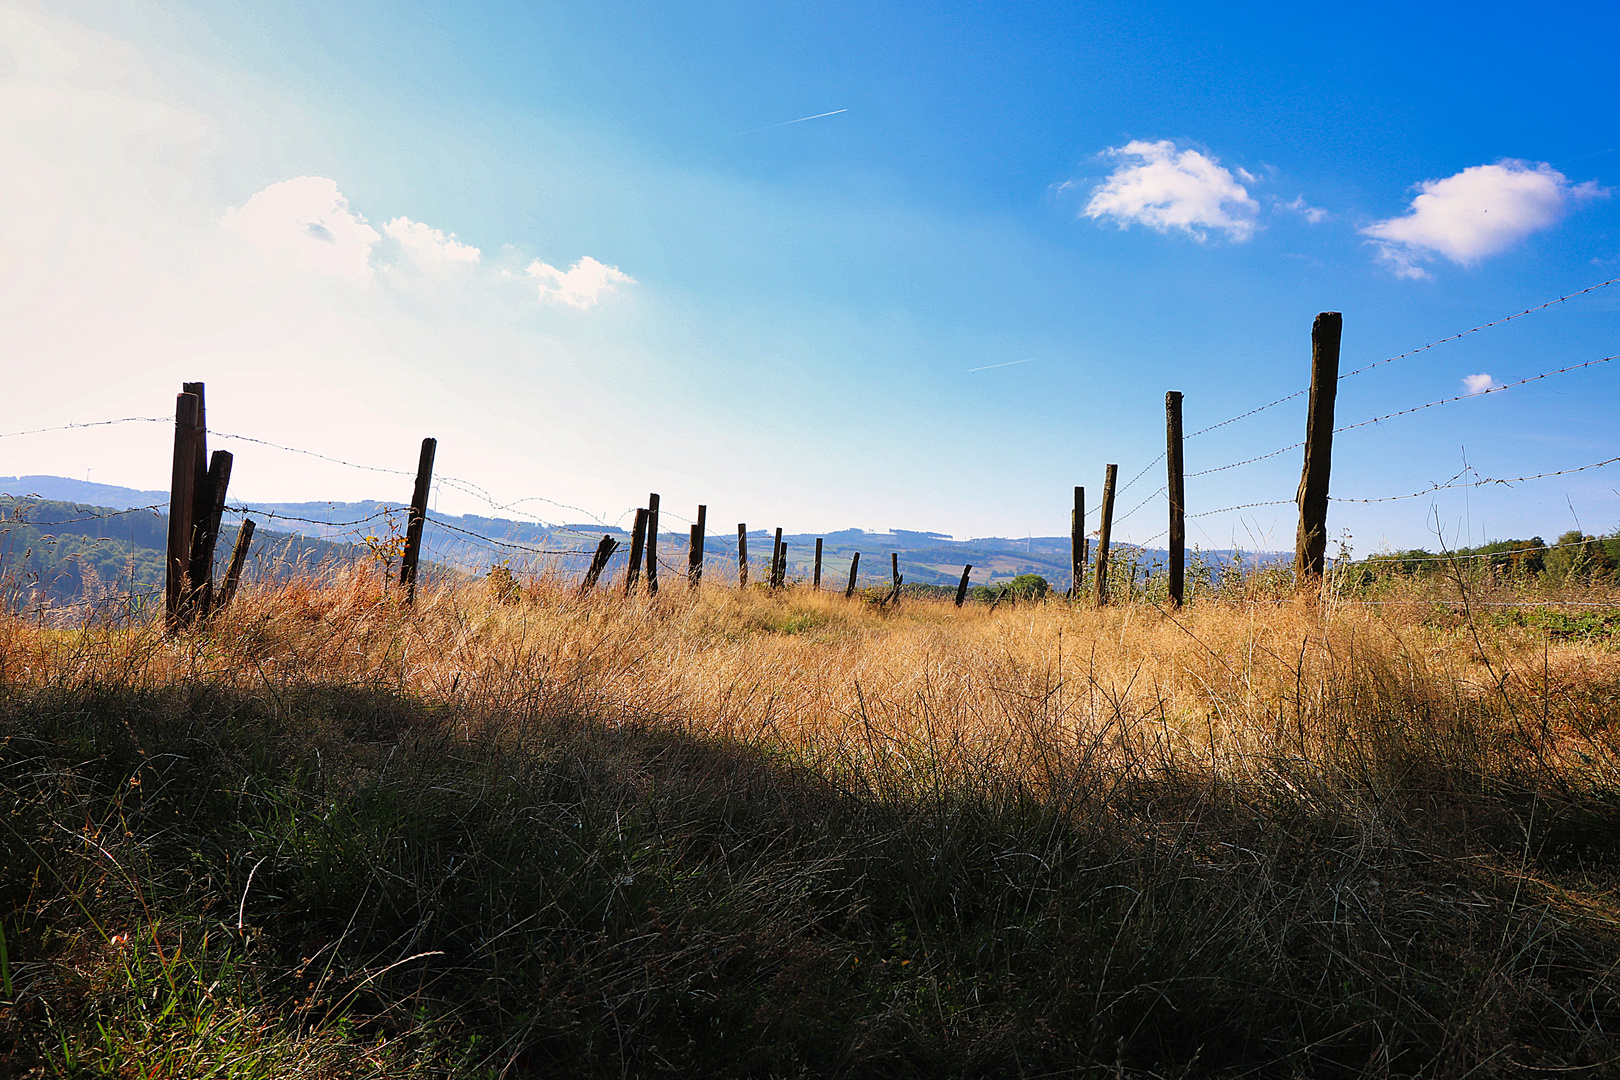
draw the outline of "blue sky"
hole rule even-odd
[[[1315,312],[1344,311],[1346,371],[1620,275],[1620,128],[1602,78],[1619,18],[1612,6],[1573,5],[1528,18],[1522,6],[876,5],[0,3],[0,352],[14,388],[0,405],[4,431],[168,411],[182,378],[209,382],[211,426],[379,466],[410,468],[421,435],[440,438],[440,471],[469,479],[545,520],[616,519],[655,489],[671,511],[802,531],[902,527],[971,536],[1064,533],[1073,483],[1097,498],[1106,461],[1131,479],[1163,449],[1163,392],[1182,390],[1191,431],[1304,387]],[[1335,445],[1334,495],[1351,498],[1413,493],[1457,475],[1512,477],[1586,465],[1616,455],[1614,365],[1604,364],[1343,434]],[[1620,284],[1344,381],[1337,410],[1343,424],[1620,352]],[[1580,474],[1330,510],[1358,552],[1447,541],[1620,528],[1620,464]],[[138,424],[4,440],[0,473],[53,472],[151,488],[166,482],[167,432]],[[247,444],[217,443],[239,452],[235,485],[243,498],[405,498],[397,481]],[[1298,442],[1305,404],[1298,399],[1187,443],[1190,472]],[[1296,452],[1188,481],[1188,512],[1293,497],[1300,459]],[[1287,504],[1194,519],[1188,538],[1205,546],[1291,547],[1295,516]],[[1164,529],[1162,497],[1120,524],[1126,538],[1145,541]],[[1157,468],[1121,498],[1121,514],[1164,482]],[[489,510],[444,488],[441,510]]]

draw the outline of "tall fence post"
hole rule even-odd
[[[579,590],[582,594],[595,588],[608,562],[619,546],[617,541],[609,535],[604,535],[593,556]]]
[[[965,600],[966,593],[969,585],[969,576],[972,568],[972,564],[967,564],[964,568],[955,597],[955,607],[961,608]]]
[[[418,468],[408,520],[406,542],[401,561],[400,583],[406,593],[404,599],[407,606],[414,603],[421,546],[436,451],[436,438],[424,438],[421,445]]]
[[[813,570],[813,590],[819,592],[821,581],[823,546],[823,538],[817,537],[815,543]]]
[[[1295,567],[1296,587],[1306,587],[1323,574],[1327,536],[1326,527],[1334,418],[1342,329],[1342,313],[1322,312],[1317,315],[1312,327],[1312,371],[1302,475],[1296,498],[1300,513],[1296,539]]]
[[[851,564],[848,582],[845,593],[845,598],[849,599],[852,597],[856,587],[860,554],[858,551],[853,554]]]
[[[1185,562],[1185,525],[1182,414],[1182,393],[1168,390],[1165,400],[1167,431],[1167,456],[1169,507],[1169,549],[1168,584],[1169,602],[1173,608],[1183,604]]]
[[[898,569],[898,552],[891,552],[892,587],[888,602],[896,601],[899,595],[902,579]]]
[[[784,556],[783,552],[782,527],[776,527],[769,577],[769,584],[772,589],[780,589],[783,584]]]
[[[1074,486],[1074,502],[1071,514],[1071,587],[1069,594],[1072,600],[1079,599],[1083,583],[1085,563],[1085,490],[1083,486]]]
[[[651,493],[648,498],[646,538],[645,550],[647,573],[647,588],[649,596],[656,595],[658,588],[657,538],[659,523],[659,505],[660,499],[658,493]]]
[[[208,500],[203,517],[197,521],[194,531],[194,541],[188,574],[196,606],[194,616],[206,618],[212,609],[214,597],[213,572],[214,558],[232,471],[233,455],[226,451],[213,451],[207,476]]]
[[[171,632],[181,627],[188,600],[187,592],[193,523],[196,471],[195,445],[199,405],[197,394],[183,392],[177,396],[166,558],[165,625]]]
[[[1117,474],[1117,464],[1107,464],[1105,471],[1105,482],[1101,507],[1098,543],[1093,588],[1095,605],[1101,607],[1107,603],[1107,586],[1109,551]]]
[[[738,523],[738,588],[746,588],[748,580],[747,533],[746,523]]]
[[[701,582],[705,547],[706,505],[700,504],[697,509],[697,515],[690,534],[688,562],[688,580],[690,589],[697,589]]]
[[[245,518],[238,531],[230,561],[216,605],[215,610],[222,611],[230,605],[238,588],[240,578],[256,527],[255,522],[250,518]]]
[[[644,508],[637,508],[633,529],[625,589],[625,597],[633,595],[640,578],[642,556],[645,549],[648,517],[648,511]]]

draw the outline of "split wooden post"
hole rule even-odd
[[[194,531],[194,541],[188,575],[195,600],[194,617],[206,618],[212,609],[214,597],[213,580],[214,558],[233,465],[233,455],[226,451],[213,451],[207,476],[209,499],[204,511],[205,516],[197,521]]]
[[[238,588],[240,578],[256,527],[255,522],[249,518],[244,520],[238,531],[229,564],[218,599],[215,605],[215,610],[222,611],[229,606]]]
[[[648,515],[647,508],[637,508],[632,535],[629,563],[625,585],[625,597],[632,596],[639,581],[642,557],[645,549]]]
[[[1107,603],[1107,583],[1109,552],[1117,473],[1117,464],[1107,464],[1105,471],[1105,482],[1101,507],[1099,533],[1093,586],[1094,602],[1099,608]]]
[[[955,606],[960,609],[963,605],[969,584],[969,576],[972,568],[972,564],[967,564],[964,568],[958,587],[955,598]]]
[[[778,561],[776,576],[777,588],[785,588],[786,580],[787,554],[788,545],[784,539],[779,546]]]
[[[891,552],[892,589],[889,599],[891,602],[897,599],[899,594],[902,579],[898,569],[898,552]]]
[[[1182,409],[1182,392],[1168,391],[1165,400],[1167,431],[1167,456],[1169,507],[1168,599],[1171,607],[1181,607],[1184,595],[1185,549],[1185,526]]]
[[[1302,475],[1296,498],[1300,510],[1295,559],[1296,588],[1310,587],[1323,574],[1327,539],[1326,524],[1328,504],[1332,441],[1342,328],[1342,313],[1322,312],[1317,315],[1312,328],[1312,371]]]
[[[658,588],[657,538],[659,513],[659,494],[651,493],[648,499],[645,553],[647,573],[647,587],[649,595],[656,595]]]
[[[188,599],[187,592],[193,525],[196,467],[195,443],[199,404],[197,395],[183,392],[177,396],[175,430],[171,477],[171,492],[166,555],[165,624],[170,633],[182,626]]]
[[[746,588],[748,581],[747,536],[747,528],[745,523],[738,523],[738,588]]]
[[[823,538],[818,537],[815,542],[815,547],[813,567],[813,591],[819,591],[821,579],[823,546]]]
[[[696,521],[691,528],[689,544],[688,569],[689,589],[697,589],[701,582],[705,547],[706,505],[700,504],[697,509]]]
[[[1079,599],[1083,583],[1085,564],[1085,491],[1083,486],[1074,486],[1074,503],[1071,515],[1071,588],[1069,594],[1071,599],[1075,600]]]
[[[852,558],[848,583],[845,593],[845,598],[849,599],[852,597],[856,587],[858,568],[860,554],[858,551],[853,554]]]
[[[409,513],[405,547],[401,559],[400,583],[406,593],[404,599],[407,606],[414,603],[422,538],[424,528],[436,449],[436,438],[423,438],[421,446],[418,469]]]
[[[769,584],[772,589],[782,588],[784,563],[782,533],[782,528],[778,527],[775,531],[772,558],[769,575]]]
[[[595,552],[579,590],[582,594],[596,587],[608,562],[619,546],[617,541],[609,535],[604,535]]]

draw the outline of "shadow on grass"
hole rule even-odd
[[[318,685],[258,696],[198,683],[161,689],[6,690],[0,704],[0,911],[7,984],[0,1022],[0,1064],[68,1075],[109,1075],[165,1057],[165,1075],[361,1075],[1032,1076],[1036,1075],[1491,1076],[1541,1066],[1601,1071],[1616,1018],[1614,933],[1530,879],[1542,846],[1521,824],[1564,820],[1543,799],[1463,798],[1480,777],[1427,775],[1421,787],[1449,795],[1396,803],[1304,768],[1267,790],[1142,766],[1123,776],[1082,761],[1054,764],[1038,782],[990,767],[956,778],[832,767],[655,724],[617,725],[553,716],[521,729],[384,690]],[[1620,807],[1583,805],[1593,833],[1617,834]]]

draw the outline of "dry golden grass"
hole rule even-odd
[[[656,599],[529,580],[516,603],[477,583],[425,589],[411,610],[362,568],[310,582],[247,590],[209,630],[168,638],[150,624],[50,628],[0,620],[0,682],[8,708],[7,746],[104,747],[126,737],[144,761],[160,747],[206,746],[239,791],[269,789],[275,754],[296,762],[280,798],[302,810],[453,789],[464,821],[492,811],[482,792],[512,781],[523,812],[487,822],[485,848],[520,826],[543,838],[610,806],[599,843],[566,879],[586,908],[632,881],[661,881],[645,916],[621,913],[590,979],[541,965],[514,1002],[473,1007],[364,979],[368,1029],[403,1055],[460,1073],[656,1072],[703,1067],[725,1074],[1018,1074],[1035,1065],[1136,1075],[1511,1075],[1530,1066],[1599,1074],[1615,1065],[1620,880],[1620,662],[1603,620],[1578,622],[1609,594],[1569,590],[1558,633],[1506,607],[1523,593],[1466,579],[1285,599],[1252,584],[1172,610],[1144,602],[1096,610],[1059,601],[984,608],[905,598],[894,609],[809,591],[666,586]],[[696,980],[687,932],[749,958],[729,975],[748,999],[708,1025],[750,1024],[768,1051],[735,1057],[668,997]],[[458,945],[470,987],[522,968],[579,926],[544,907],[493,914],[486,895],[459,934],[528,942],[511,957]],[[408,877],[414,905],[448,905],[456,858],[430,873],[415,856],[311,921],[357,919]],[[433,915],[411,914],[388,949],[356,954],[357,974],[433,945]],[[11,874],[0,928],[30,926],[41,966],[53,955],[29,911],[40,890]],[[11,773],[45,789],[72,754],[13,751]],[[276,991],[252,1000],[265,1030],[304,1032],[328,1062],[341,1031],[276,1026]],[[455,1066],[431,1023],[399,1021],[405,1001],[424,1016],[462,1016]],[[663,933],[683,942],[638,973],[618,950]],[[252,897],[252,876],[230,859],[216,867],[223,903]],[[86,912],[87,872],[35,852]],[[726,901],[690,893],[718,865],[737,891]],[[496,891],[561,888],[541,867]],[[665,1039],[665,1058],[634,1048],[625,1027]],[[483,865],[493,881],[519,871],[491,854]],[[82,1030],[58,1017],[51,1038]],[[778,938],[798,952],[758,951]],[[109,785],[119,815],[129,792]]]

